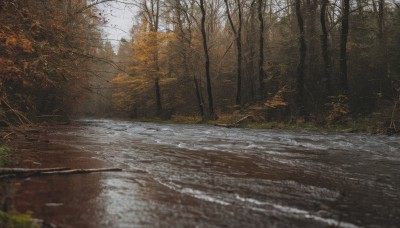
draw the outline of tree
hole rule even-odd
[[[259,24],[259,57],[258,66],[259,86],[260,99],[262,102],[265,98],[265,90],[264,77],[265,75],[263,66],[264,62],[264,28],[263,7],[263,0],[258,0],[258,8],[257,8]]]
[[[226,11],[230,26],[235,36],[236,43],[237,49],[237,86],[236,101],[236,105],[241,105],[241,100],[242,100],[241,96],[242,84],[242,40],[241,42],[242,36],[242,4],[240,0],[236,1],[238,9],[238,21],[237,30],[232,20],[231,15],[229,8],[229,4],[228,4],[227,0],[224,0],[226,7]]]
[[[162,69],[160,58],[163,58],[167,49],[166,43],[170,42],[171,37],[169,33],[162,33],[156,32],[155,25],[148,24],[152,19],[148,19],[149,15],[142,15],[142,19],[138,30],[136,30],[131,42],[132,54],[128,69],[126,70],[130,73],[130,77],[136,77],[135,81],[141,81],[144,83],[138,87],[153,85],[153,97],[155,97],[154,102],[156,109],[156,115],[161,117],[163,111],[163,107],[161,98],[160,79],[165,73],[166,69]]]
[[[151,63],[152,61],[153,76],[155,92],[155,96],[157,108],[157,114],[159,117],[162,113],[162,104],[160,88],[160,83],[159,85],[160,77],[159,54],[159,49],[158,51],[159,43],[159,37],[158,39],[159,34],[158,29],[159,31],[160,11],[160,0],[151,0],[149,1],[143,1],[141,4],[142,11],[141,12],[143,18],[148,26],[149,31],[147,33],[147,42],[149,42],[149,45],[153,47],[152,50],[149,50],[152,57]]]
[[[299,32],[299,58],[297,68],[296,94],[296,103],[300,116],[305,117],[306,114],[304,100],[304,73],[306,54],[307,48],[305,39],[304,22],[301,10],[301,0],[296,0],[295,3],[295,7]]]
[[[331,66],[329,53],[328,48],[328,31],[326,23],[327,7],[329,3],[329,0],[322,0],[320,15],[320,21],[322,33],[321,38],[321,49],[323,60],[323,74],[322,79],[324,83],[326,91],[326,93],[328,96],[332,95],[332,89],[330,71]]]
[[[200,0],[201,18],[201,29],[203,48],[205,59],[205,69],[207,88],[208,100],[209,114],[209,118],[213,119],[217,119],[214,109],[211,80],[210,69],[210,59],[209,55],[207,42],[206,25],[205,20],[206,22],[206,11],[204,3],[204,0]]]
[[[348,0],[343,0],[342,11],[341,31],[340,36],[340,56],[339,63],[340,61],[339,77],[340,89],[340,93],[344,95],[348,95],[349,89],[348,85],[347,68],[347,45],[349,29],[349,23],[350,5],[350,1]]]
[[[245,32],[244,33],[245,39],[244,43],[245,49],[248,53],[248,55],[244,55],[243,58],[245,63],[244,65],[245,71],[244,75],[248,75],[249,80],[250,84],[247,89],[245,88],[243,92],[249,91],[250,95],[250,99],[253,103],[256,100],[255,95],[256,97],[255,86],[256,86],[255,79],[257,75],[255,67],[257,63],[258,64],[256,56],[256,47],[257,43],[256,36],[257,33],[256,28],[257,20],[256,16],[257,11],[256,6],[257,8],[256,0],[252,0],[250,4],[248,9],[247,18],[245,17],[244,23],[246,23],[244,27]]]
[[[176,45],[179,49],[179,52],[182,57],[184,72],[185,76],[192,75],[193,82],[195,87],[195,92],[196,96],[197,104],[200,114],[204,119],[205,115],[204,106],[204,101],[200,86],[200,83],[196,75],[196,71],[193,62],[193,54],[194,50],[193,39],[193,12],[192,14],[193,8],[185,1],[181,2],[181,0],[175,0],[172,4],[172,8],[174,9],[177,28],[177,41],[180,42]]]

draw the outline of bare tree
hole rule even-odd
[[[214,119],[216,119],[216,115],[214,109],[211,80],[210,69],[210,60],[207,42],[206,25],[205,20],[206,22],[206,11],[205,7],[204,0],[200,0],[201,18],[201,31],[203,43],[203,47],[205,58],[205,68],[207,87],[208,100],[209,114],[209,118]]]
[[[237,49],[237,86],[236,101],[236,105],[241,105],[242,95],[241,96],[242,84],[242,44],[241,40],[242,34],[242,4],[240,0],[236,0],[237,5],[238,9],[238,21],[237,30],[233,22],[230,11],[228,1],[224,0],[225,3],[227,16],[232,30],[235,36],[236,43]]]

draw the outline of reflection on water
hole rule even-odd
[[[18,209],[22,209],[34,212],[34,216],[56,224],[73,224],[74,227],[86,227],[101,224],[101,216],[103,212],[97,201],[101,191],[101,187],[99,184],[99,174],[94,174],[89,177],[86,175],[73,175],[60,177],[54,176],[49,176],[37,178],[31,178],[27,180],[14,182],[13,187],[16,190],[14,199]],[[96,209],[95,213],[92,209]]]
[[[198,125],[177,125],[129,122],[105,120],[88,120],[78,122],[77,126],[51,127],[37,137],[45,140],[15,142],[20,152],[20,165],[46,167],[68,166],[72,168],[121,167],[125,171],[118,173],[103,173],[63,176],[34,177],[11,182],[14,202],[19,211],[31,210],[34,216],[63,227],[208,227],[218,226],[239,227],[330,227],[361,227],[365,226],[396,227],[400,222],[400,179],[400,143],[398,138],[358,134],[341,134],[238,129],[229,129]]]

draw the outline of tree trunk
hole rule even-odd
[[[155,80],[155,86],[156,100],[157,112],[157,116],[160,116],[162,113],[162,106],[161,97],[159,81],[160,80],[159,77],[156,77]]]
[[[263,66],[264,60],[264,29],[263,10],[263,0],[258,0],[258,10],[259,30],[259,62],[258,66],[259,70],[258,74],[259,78],[259,84],[260,102],[264,101],[265,97],[265,93],[264,76],[264,70]]]
[[[320,59],[319,52],[319,40],[317,39],[318,35],[317,28],[317,12],[318,4],[317,0],[307,0],[304,9],[306,9],[306,13],[303,13],[304,21],[305,37],[307,37],[306,41],[307,51],[307,57],[305,65],[307,66],[305,69],[305,75],[307,75],[309,81],[317,81],[320,79],[318,73],[320,69],[320,65],[319,60]]]
[[[322,30],[321,42],[322,58],[323,56],[324,67],[322,79],[325,85],[326,91],[326,93],[328,96],[332,95],[332,90],[330,72],[330,60],[328,48],[328,33],[326,25],[326,10],[329,3],[329,0],[322,0],[321,10],[320,15],[321,30]]]
[[[348,86],[347,67],[347,45],[349,26],[349,18],[350,4],[350,0],[343,0],[343,16],[341,26],[340,47],[340,58],[339,63],[340,61],[339,77],[340,89],[340,93],[344,95],[348,95],[349,90]]]
[[[240,0],[237,0],[238,10],[238,18],[239,22],[238,24],[238,28],[237,32],[236,29],[233,23],[230,12],[229,7],[227,0],[224,0],[226,7],[226,11],[229,22],[232,30],[235,36],[236,41],[237,53],[237,88],[236,99],[235,101],[236,105],[241,105],[241,97],[242,77],[242,45],[241,41],[242,27],[242,13],[241,4]]]
[[[200,87],[197,79],[195,75],[193,75],[193,79],[195,84],[196,94],[198,106],[201,115],[204,119],[205,114],[204,111],[204,105],[203,98],[201,94]]]
[[[190,47],[192,47],[191,30],[190,18],[187,11],[186,13],[186,10],[184,15],[186,19],[188,24],[188,28],[184,29],[183,23],[181,17],[181,10],[183,9],[181,4],[181,0],[175,0],[177,16],[177,18],[179,29],[179,36],[183,43],[186,39],[188,43],[187,48],[188,46],[189,52],[187,54],[187,50],[184,44],[182,46],[184,50],[182,52],[184,64],[185,73],[186,75],[190,75],[189,70],[189,64],[191,61],[192,57],[190,51]],[[200,88],[199,83],[194,72],[194,70],[192,74],[193,76],[193,81],[195,86],[195,90],[199,111],[203,119],[205,116],[204,107],[204,103],[202,95]],[[188,31],[189,35],[188,39],[185,38],[185,31]]]
[[[251,101],[254,102],[255,100],[255,82],[254,78],[255,72],[255,64],[254,62],[256,50],[255,52],[255,41],[254,34],[256,33],[255,24],[255,15],[256,11],[255,6],[256,0],[253,0],[250,6],[250,23],[249,28],[250,28],[247,32],[247,42],[249,45],[249,56],[247,61],[248,63],[247,65],[249,78],[250,82],[250,91]]]
[[[299,30],[299,62],[297,68],[297,73],[296,94],[297,92],[296,99],[296,103],[298,110],[300,116],[304,117],[306,116],[304,100],[304,75],[305,63],[307,47],[306,45],[304,27],[304,22],[303,17],[301,11],[301,0],[296,0],[295,5],[295,7],[297,19]]]
[[[384,28],[384,0],[379,0],[378,5],[378,36],[380,40],[383,40]]]
[[[206,14],[204,3],[204,0],[200,0],[200,5],[202,17],[201,18],[201,30],[203,42],[203,47],[205,58],[205,68],[207,87],[208,100],[209,112],[209,118],[212,119],[216,119],[216,117],[214,109],[212,91],[210,71],[210,59],[208,50],[207,39],[205,24]]]
[[[151,31],[150,35],[152,44],[154,47],[158,47],[158,32],[159,28],[160,6],[160,0],[151,0],[150,3],[151,8],[150,11],[147,11],[148,16],[150,19],[150,31]],[[154,79],[155,87],[155,95],[157,111],[156,110],[156,115],[159,116],[162,114],[162,103],[159,83],[160,77],[159,55],[158,50],[156,49],[151,52],[153,59],[153,66],[156,75]],[[146,4],[146,2],[143,3]]]
[[[242,97],[241,93],[242,89],[242,44],[241,40],[242,34],[242,13],[241,4],[240,0],[237,0],[238,8],[238,14],[239,20],[238,31],[236,40],[237,46],[237,87],[236,104],[238,105],[242,105]]]
[[[384,81],[391,77],[389,72],[390,72],[389,66],[388,47],[388,37],[385,33],[385,23],[384,19],[385,15],[385,0],[379,0],[378,5],[378,16],[377,20],[378,30],[378,47],[379,55],[377,59],[377,63],[378,67],[380,73],[378,78],[380,82],[380,88],[383,88],[382,83],[383,85]]]

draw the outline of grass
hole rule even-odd
[[[0,227],[3,228],[3,227],[8,228],[39,228],[40,226],[33,221],[32,222],[31,214],[28,213],[22,214],[15,211],[7,212],[5,212],[0,209]],[[0,167],[5,165],[9,163],[8,157],[15,152],[7,145],[0,144]],[[1,203],[2,203],[2,199],[0,197],[0,206],[2,206]]]
[[[0,143],[0,167],[5,165],[8,164],[8,156],[14,153],[14,151],[9,147],[5,145],[1,145]]]
[[[40,226],[34,222],[33,222],[30,214],[28,213],[22,214],[15,212],[13,212],[7,213],[0,210],[0,227],[15,228],[39,228]]]

